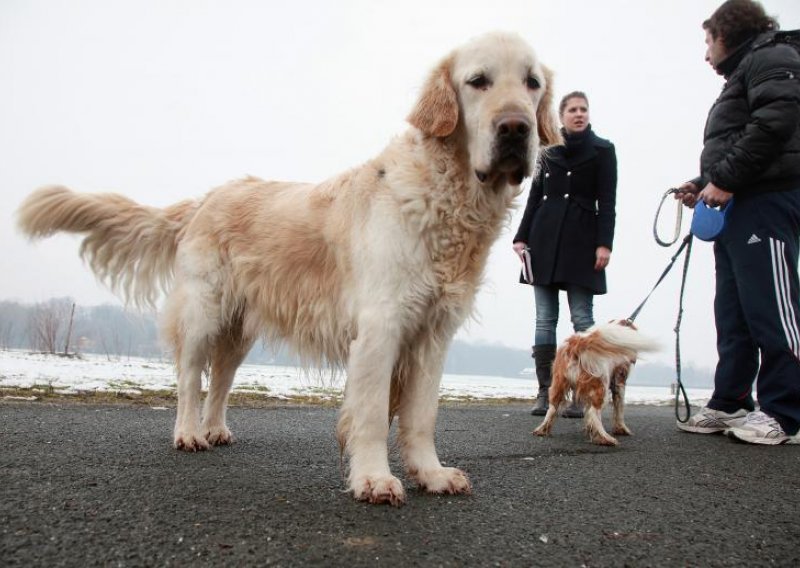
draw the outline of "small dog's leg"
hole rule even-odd
[[[625,383],[620,381],[612,393],[612,404],[613,408],[612,425],[612,433],[616,435],[631,435],[632,433],[625,423],[624,420],[624,405]]]
[[[553,425],[559,413],[556,406],[550,403],[546,414],[542,422],[532,433],[533,435],[540,436],[547,436],[550,434]]]
[[[430,493],[471,494],[471,484],[466,474],[458,468],[442,466],[438,458],[434,441],[435,426],[438,409],[439,388],[446,350],[431,344],[417,349],[406,357],[409,367],[407,375],[401,379],[398,415],[399,421],[398,438],[408,475],[415,480],[420,488]]]
[[[617,440],[608,434],[604,428],[601,417],[601,409],[592,404],[586,406],[585,415],[585,419],[586,429],[593,443],[600,445],[617,445]]]
[[[341,408],[337,431],[340,444],[349,454],[349,487],[356,499],[376,503],[387,503],[398,506],[405,502],[405,494],[401,481],[391,474],[388,459],[389,410],[391,377],[398,353],[400,330],[393,327],[392,322],[398,319],[376,310],[374,318],[363,318],[359,321],[358,338],[351,343],[344,400]]]
[[[560,413],[561,408],[565,402],[569,386],[565,377],[558,374],[554,374],[548,395],[549,397],[549,404],[547,412],[542,422],[531,434],[539,436],[549,436],[554,423]]]

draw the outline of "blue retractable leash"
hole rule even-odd
[[[707,241],[714,241],[720,235],[724,228],[730,211],[732,210],[733,198],[726,205],[720,208],[716,208],[708,206],[702,201],[698,201],[695,207],[690,230],[693,235],[702,240]]]
[[[676,375],[677,387],[675,395],[675,415],[678,421],[683,423],[689,420],[690,412],[690,403],[681,378],[680,335],[680,329],[683,313],[683,302],[693,237],[706,241],[714,241],[723,230],[732,205],[732,200],[724,208],[718,209],[708,206],[700,200],[695,207],[690,230],[649,293],[627,320],[633,322],[647,301],[672,268],[675,262],[682,252],[686,249],[679,299],[678,315],[674,329],[676,336],[675,350],[676,358]],[[660,238],[657,229],[658,221],[663,205],[668,196],[681,192],[675,188],[671,188],[663,195],[655,216],[653,227],[653,234],[656,241],[662,247],[672,246],[679,238],[682,221],[683,206],[681,202],[677,202],[676,222],[672,240],[666,242]],[[686,414],[682,419],[679,410],[682,395]]]

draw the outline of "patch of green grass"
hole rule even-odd
[[[270,388],[266,385],[250,384],[246,384],[244,385],[238,385],[234,386],[233,392],[244,392],[265,393],[265,394],[270,392]]]
[[[107,382],[109,389],[132,390],[140,390],[144,387],[139,383],[128,379],[126,380],[110,380]]]

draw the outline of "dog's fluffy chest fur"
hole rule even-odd
[[[399,206],[402,226],[408,237],[404,242],[413,243],[416,250],[407,252],[409,257],[423,256],[428,273],[418,282],[427,284],[427,307],[452,315],[458,312],[460,321],[468,315],[486,263],[491,245],[496,239],[510,211],[516,188],[505,184],[495,189],[482,187],[475,178],[460,162],[468,161],[456,146],[446,141],[428,138],[411,129],[404,137],[395,140],[375,162],[375,167],[386,179],[386,189]],[[414,262],[417,271],[421,264]]]

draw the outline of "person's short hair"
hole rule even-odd
[[[761,3],[753,0],[728,0],[715,10],[711,17],[703,22],[702,27],[709,32],[714,40],[720,38],[725,48],[729,50],[737,47],[747,40],[766,31],[780,29],[776,19],[767,15]]]
[[[584,100],[588,107],[588,98],[584,92],[580,91],[574,91],[565,95],[561,100],[559,106],[559,115],[560,117],[563,113],[568,101],[573,98],[580,98]]]

